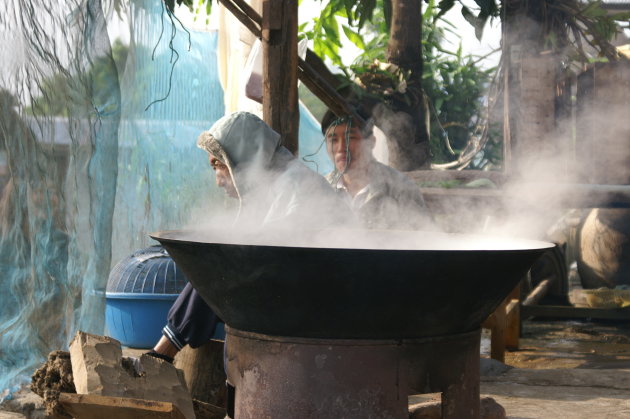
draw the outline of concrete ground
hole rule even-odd
[[[548,419],[571,418],[579,419],[630,418],[630,370],[602,369],[598,370],[574,369],[539,369],[535,370],[513,369],[498,377],[482,377],[481,395],[492,397],[504,407],[508,418],[519,419]]]
[[[534,418],[540,419],[575,418],[593,419],[608,418],[630,418],[630,323],[593,322],[581,321],[526,321],[523,326],[523,336],[520,341],[520,350],[506,353],[506,364],[515,367],[501,374],[486,374],[481,379],[481,394],[492,397],[505,408],[509,418],[517,419]]]
[[[482,366],[481,395],[492,397],[506,409],[508,419],[581,419],[630,418],[630,323],[599,323],[580,321],[525,321],[519,350],[507,353],[505,365],[486,358],[488,349],[487,340],[482,341]],[[39,397],[27,390],[15,396],[14,400],[0,405],[0,419],[45,418]],[[410,396],[410,403],[439,398],[439,394]]]

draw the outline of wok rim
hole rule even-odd
[[[518,237],[506,237],[475,234],[449,233],[439,233],[450,236],[486,239],[492,238],[501,240],[502,239],[523,243],[530,243],[530,247],[495,249],[484,249],[480,248],[474,249],[446,249],[442,248],[428,249],[413,249],[409,248],[403,249],[364,247],[334,247],[312,246],[297,246],[274,244],[228,243],[224,243],[217,241],[206,241],[190,239],[180,239],[166,236],[169,235],[196,232],[195,230],[177,229],[171,230],[160,230],[147,234],[153,239],[159,242],[180,243],[227,246],[276,248],[289,249],[319,250],[358,251],[401,252],[437,252],[441,253],[446,252],[452,253],[469,252],[501,252],[525,252],[529,251],[542,252],[554,248],[556,244],[542,240],[527,239]],[[391,231],[389,230],[356,230],[359,231]],[[394,231],[403,231],[401,230],[391,230]]]

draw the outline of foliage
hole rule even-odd
[[[73,96],[73,87],[77,82],[78,78],[86,78],[91,81],[93,93],[93,104],[98,106],[102,109],[107,106],[111,92],[110,86],[116,82],[111,78],[117,76],[110,71],[109,57],[99,57],[92,65],[86,74],[69,75],[61,73],[57,73],[41,81],[39,85],[40,96],[33,98],[30,107],[26,108],[26,112],[30,114],[53,116],[68,116],[69,110],[67,106],[72,102],[67,99]],[[124,68],[129,49],[122,41],[116,40],[112,47],[112,56],[119,72]]]
[[[441,12],[429,4],[423,16],[425,27],[432,29],[423,31],[423,88],[429,100],[431,115],[431,148],[435,163],[448,161],[465,148],[471,135],[475,135],[475,129],[485,111],[484,107],[487,101],[486,95],[494,69],[481,69],[474,56],[462,54],[461,44],[455,52],[446,51],[442,46],[445,31],[450,29],[450,23],[443,21]],[[501,156],[501,148],[486,151],[488,157],[473,164],[473,166],[482,166],[488,163],[498,164]],[[437,25],[438,18],[444,22],[446,30]],[[491,134],[491,140],[496,140],[496,135]]]
[[[476,8],[470,8],[460,0],[440,0],[437,5],[431,0],[426,4],[423,19],[423,50],[421,59],[424,64],[421,86],[403,70],[385,61],[391,16],[392,0],[320,0],[322,7],[318,18],[300,25],[298,32],[312,42],[314,53],[323,58],[327,58],[342,70],[348,83],[356,77],[368,92],[395,107],[412,107],[427,97],[431,107],[431,147],[435,162],[449,160],[465,147],[482,113],[484,92],[490,81],[490,72],[479,69],[472,57],[462,55],[461,50],[454,52],[445,51],[441,45],[444,30],[437,27],[436,22],[459,3],[462,15],[475,29],[476,36],[480,39],[485,25],[489,19],[506,16],[506,6],[542,24],[541,36],[547,47],[565,51],[567,46],[571,47],[568,60],[594,60],[585,53],[583,42],[591,45],[601,57],[615,58],[616,52],[609,42],[619,29],[613,19],[627,19],[627,16],[617,15],[609,16],[600,6],[600,1],[558,0],[518,1],[505,6],[497,0],[474,0]],[[473,166],[497,165],[501,154],[501,146],[494,136],[489,138],[484,155],[473,162]],[[363,52],[351,66],[344,66],[340,54],[342,33]],[[165,0],[171,11],[175,4],[187,6],[192,9],[204,6],[209,10],[213,0]]]
[[[597,52],[599,57],[605,57],[609,59],[617,59],[618,55],[614,47],[609,43],[620,30],[615,20],[620,19],[629,19],[630,15],[626,13],[609,15],[601,6],[601,1],[593,1],[583,2],[579,0],[541,0],[536,8],[528,7],[525,14],[533,20],[543,25],[542,35],[547,46],[555,50],[562,50],[569,47],[569,59],[576,61],[589,61],[591,58],[584,48],[584,43],[588,44]]]
[[[481,39],[484,28],[489,19],[505,17],[505,7],[517,7],[522,9],[528,17],[543,25],[543,38],[552,47],[563,48],[568,45],[574,46],[572,59],[589,60],[582,44],[588,43],[603,57],[616,58],[616,53],[609,43],[620,29],[616,22],[630,21],[630,12],[608,14],[601,6],[601,0],[545,0],[513,2],[511,6],[502,6],[501,0],[474,0],[476,8],[472,9],[461,0],[440,0],[436,6],[432,6],[439,18],[458,4],[465,19],[474,27],[477,38]],[[366,49],[362,37],[358,34],[365,25],[376,21],[375,14],[381,19],[388,32],[391,18],[392,0],[320,0],[323,6],[319,17],[315,19],[315,24],[310,30],[306,30],[307,23],[298,28],[313,42],[314,53],[323,58],[328,57],[336,66],[341,64],[339,49],[341,45],[340,28],[349,40],[362,49]],[[168,9],[173,12],[175,5],[183,5],[192,10],[204,9],[209,14],[214,0],[164,0]],[[118,11],[123,0],[112,0]],[[339,24],[337,17],[345,19],[346,23]]]
[[[433,2],[427,3],[423,14],[422,51],[423,70],[422,79],[422,90],[415,86],[406,73],[396,66],[385,62],[389,29],[384,14],[384,8],[379,0],[370,21],[365,22],[361,31],[356,31],[361,40],[354,43],[364,45],[363,53],[356,58],[353,64],[346,66],[339,60],[339,65],[348,81],[355,79],[367,90],[367,95],[376,97],[393,107],[399,104],[411,105],[426,97],[430,111],[430,145],[434,162],[438,163],[452,160],[454,156],[463,150],[484,112],[484,95],[490,82],[494,69],[482,70],[473,56],[463,54],[461,48],[454,52],[446,50],[443,46],[445,32],[453,27],[445,21],[439,8]],[[472,167],[499,166],[502,152],[496,132],[491,132],[489,146],[482,157],[473,162]],[[312,32],[309,36],[315,38]]]

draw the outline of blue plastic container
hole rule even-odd
[[[136,348],[152,348],[161,336],[161,330],[166,323],[167,315],[169,309],[187,282],[183,274],[176,266],[166,251],[160,246],[153,246],[146,249],[139,250],[121,261],[112,269],[108,281],[106,293],[106,325],[108,334],[126,346]]]
[[[177,294],[125,294],[107,293],[106,301],[106,324],[110,336],[120,341],[123,345],[134,348],[152,348],[157,342],[161,336],[161,330],[165,325],[168,311],[177,297]]]

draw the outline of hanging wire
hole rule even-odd
[[[319,144],[317,148],[314,152],[309,154],[302,157],[302,160],[306,163],[313,163],[315,166],[316,172],[320,173],[319,172],[319,168],[318,163],[314,160],[315,159],[311,160],[308,158],[314,157],[319,153],[322,147],[326,142],[327,136],[326,138],[326,134],[325,134],[323,139]]]
[[[177,17],[167,8],[165,8],[162,2],[162,17],[161,21],[162,27],[158,41],[157,41],[152,54],[152,59],[155,60],[155,53],[164,32],[164,25],[163,16],[165,12],[171,23],[171,36],[169,40],[168,46],[171,52],[171,69],[169,77],[168,89],[164,97],[154,100],[145,108],[145,112],[154,104],[165,101],[170,95],[172,89],[173,77],[175,66],[179,59],[180,55],[173,46],[173,41],[177,34],[176,22],[179,23],[182,28],[188,35],[188,51],[190,51],[192,45],[191,34]]]

